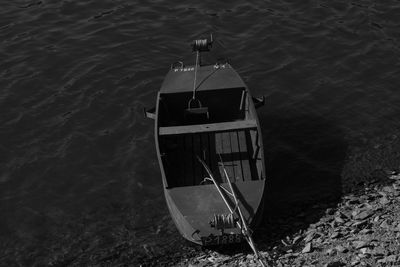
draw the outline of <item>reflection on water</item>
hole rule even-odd
[[[337,197],[361,180],[373,178],[381,171],[399,167],[399,127],[399,44],[398,35],[400,3],[396,0],[378,4],[373,1],[312,1],[293,3],[286,1],[267,2],[263,1],[216,3],[210,1],[173,5],[166,1],[84,1],[16,1],[3,4],[0,13],[0,114],[0,213],[0,255],[5,264],[31,265],[124,262],[140,262],[150,257],[166,262],[180,252],[191,253],[198,248],[189,246],[178,234],[168,214],[164,200],[153,140],[153,123],[142,118],[142,106],[153,106],[157,91],[171,62],[178,60],[193,60],[188,42],[212,31],[219,42],[213,49],[216,56],[227,56],[246,81],[254,95],[267,95],[267,107],[259,110],[266,145],[267,167],[270,171],[272,195],[284,191],[285,181],[298,182],[300,195],[313,194],[324,176],[331,179],[324,186],[334,185]]]

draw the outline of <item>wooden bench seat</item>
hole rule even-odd
[[[195,125],[176,126],[166,127],[159,127],[159,135],[168,135],[191,134],[195,133],[218,132],[235,130],[257,128],[256,120],[243,120],[241,121],[228,122],[218,123],[203,124]]]

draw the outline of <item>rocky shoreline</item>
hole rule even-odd
[[[260,253],[266,257],[269,266],[400,266],[400,174],[395,171],[388,173],[388,182],[384,184],[370,182],[361,188],[343,196],[335,207],[326,208],[324,215],[316,222],[311,224],[307,228],[298,231],[270,244],[259,243]],[[189,258],[183,258],[179,261],[171,264],[175,266],[260,266],[249,249],[244,252],[227,251],[220,252],[205,249],[197,255]]]

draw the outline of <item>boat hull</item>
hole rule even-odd
[[[192,242],[203,245],[213,245],[235,243],[243,241],[240,230],[236,227],[222,230],[213,228],[210,224],[215,214],[228,214],[230,213],[214,184],[207,185],[184,187],[179,187],[165,190],[165,194],[170,213],[176,225],[183,237]],[[263,206],[263,195],[265,184],[265,180],[257,180],[259,181],[238,182],[232,184],[239,201],[239,206],[247,222],[250,226],[254,226],[257,222]],[[228,195],[225,195],[233,207],[234,199]],[[220,185],[225,188],[229,188],[228,184],[225,183]],[[227,236],[227,238],[213,238],[219,236]]]
[[[200,69],[199,76],[204,78],[200,83],[197,96],[203,104],[207,105],[207,118],[201,118],[207,122],[190,123],[186,119],[183,101],[191,98],[189,86],[190,77],[189,73],[171,70],[168,75],[158,95],[155,118],[155,141],[167,205],[174,222],[177,228],[184,238],[194,243],[207,246],[212,245],[219,245],[242,242],[244,238],[239,227],[218,227],[212,224],[214,216],[226,216],[231,213],[215,184],[205,182],[208,175],[197,158],[200,157],[209,167],[218,184],[229,190],[227,181],[228,177],[237,196],[244,221],[253,228],[259,223],[262,215],[265,184],[265,168],[261,129],[252,97],[247,87],[236,72],[228,64],[222,69],[208,66]],[[222,190],[231,207],[235,207],[234,198]],[[229,82],[225,82],[219,77],[230,77]],[[232,114],[228,109],[231,107],[236,107]],[[224,84],[228,84],[230,88],[223,88]]]

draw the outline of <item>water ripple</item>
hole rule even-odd
[[[399,116],[399,22],[400,1],[380,3],[372,1],[259,1],[219,3],[207,1],[172,4],[168,1],[85,0],[81,1],[18,1],[4,3],[0,12],[0,134],[0,179],[1,211],[5,220],[0,223],[1,248],[9,246],[6,263],[12,266],[17,260],[24,265],[44,265],[70,257],[79,259],[79,248],[94,256],[105,246],[112,246],[125,240],[121,233],[128,233],[137,262],[156,247],[161,254],[171,252],[171,243],[178,247],[182,241],[168,216],[162,193],[161,181],[154,149],[153,125],[143,119],[142,107],[154,105],[156,93],[171,62],[182,60],[192,63],[193,59],[188,43],[193,39],[213,32],[217,39],[212,53],[230,58],[233,65],[241,74],[255,95],[268,95],[268,106],[259,112],[266,125],[276,125],[270,129],[288,129],[311,118],[321,118],[334,123],[336,128],[342,130],[349,147],[348,161],[343,167],[343,183],[358,178],[355,174],[358,167],[354,160],[369,147],[389,147],[400,129]],[[282,149],[296,152],[296,147],[281,138],[271,144],[271,151]],[[288,114],[296,114],[295,124],[277,126],[276,121],[291,122]],[[387,160],[379,165],[392,166],[395,160]],[[317,164],[301,150],[310,164]],[[370,169],[379,168],[378,164],[371,164]]]

